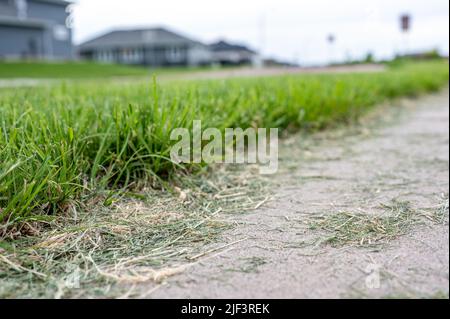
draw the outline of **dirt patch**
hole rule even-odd
[[[448,298],[449,284],[449,239],[448,216],[449,168],[449,96],[447,91],[397,108],[385,109],[387,115],[370,125],[307,137],[300,135],[288,140],[281,148],[281,170],[277,178],[278,186],[274,187],[275,199],[250,214],[227,216],[237,227],[224,233],[222,243],[211,245],[211,254],[199,259],[197,263],[182,273],[159,285],[147,284],[133,287],[136,297],[151,291],[150,297],[159,298],[397,298],[405,297]],[[350,222],[350,235],[338,245],[331,245],[326,239],[347,227]],[[403,203],[405,210],[393,209],[392,203]],[[377,245],[370,245],[361,238],[372,238]],[[322,226],[314,229],[311,224],[322,222]],[[359,231],[367,233],[365,237]]]

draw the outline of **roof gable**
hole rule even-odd
[[[233,44],[229,43],[225,41],[220,41],[216,43],[214,43],[209,46],[211,50],[215,52],[224,51],[243,51],[251,53],[255,53],[256,52],[243,45]]]
[[[57,5],[67,6],[71,4],[72,4],[72,2],[64,0],[30,0],[36,2],[40,2],[52,4]]]
[[[180,45],[186,45],[201,44],[198,42],[163,28],[152,28],[150,29],[143,29],[121,30],[112,31],[81,44],[80,49],[89,49],[103,47],[141,46],[157,46]]]

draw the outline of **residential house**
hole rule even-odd
[[[195,66],[209,64],[211,63],[211,53],[208,46],[164,28],[152,28],[148,29],[142,29],[120,30],[112,31],[81,44],[78,48],[79,55],[84,59],[107,63],[115,63],[135,65],[162,66]]]
[[[0,0],[0,58],[7,59],[32,58],[37,59],[73,59],[73,54],[70,9],[70,2],[59,0]]]
[[[217,64],[224,65],[254,65],[258,63],[259,59],[259,55],[254,51],[243,45],[233,44],[224,41],[220,41],[209,46],[212,53],[212,61]]]

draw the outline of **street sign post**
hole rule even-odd
[[[403,15],[402,15],[400,19],[401,19],[401,30],[406,33],[407,32],[409,32],[411,27],[411,16],[409,14],[405,14]]]
[[[412,18],[410,14],[404,14],[400,16],[400,26],[403,36],[403,55],[408,55],[409,51],[409,34],[411,29],[412,19]]]

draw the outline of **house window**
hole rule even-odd
[[[108,50],[107,51],[103,51],[103,62],[109,63],[113,62],[114,59],[113,52]]]
[[[114,58],[113,52],[108,50],[104,50],[106,51],[99,51],[95,53],[95,60],[105,63],[109,63],[113,62]]]
[[[182,62],[183,60],[183,53],[181,49],[182,48],[178,48],[174,47],[175,48],[170,48],[166,50],[166,58],[168,62],[175,63]]]
[[[131,50],[129,49],[124,49],[121,54],[121,58],[124,63],[130,63],[131,54]]]
[[[26,0],[15,0],[15,4],[17,12],[17,17],[20,19],[26,19],[27,17],[27,11],[28,7],[27,2]]]
[[[143,53],[141,49],[124,49],[121,54],[122,62],[128,64],[136,64],[142,62],[143,57]]]
[[[134,63],[141,63],[143,58],[143,53],[141,49],[135,49],[132,51],[132,55],[131,62]]]

